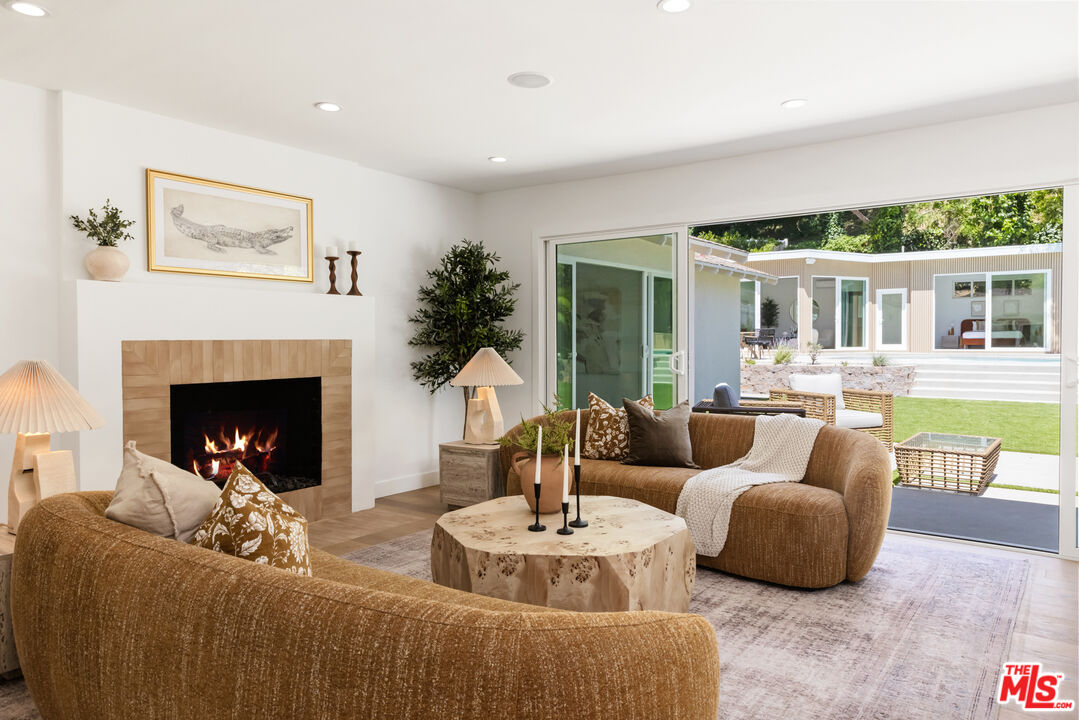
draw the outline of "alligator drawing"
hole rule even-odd
[[[253,232],[219,224],[213,225],[205,225],[191,221],[183,216],[185,206],[181,204],[169,210],[176,230],[187,236],[206,243],[208,249],[217,252],[226,253],[225,248],[241,248],[252,249],[261,254],[270,255],[277,254],[270,246],[284,242],[291,237],[294,228],[286,227]]]

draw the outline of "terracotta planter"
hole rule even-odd
[[[563,482],[563,469],[560,455],[543,455],[541,463],[541,471],[540,514],[561,512]],[[522,493],[526,500],[531,511],[535,512],[535,494],[534,490],[535,468],[535,454],[520,452],[513,457],[511,464],[521,479]],[[570,482],[572,483],[572,468]]]
[[[130,261],[127,255],[117,247],[99,246],[85,256],[84,263],[87,270],[93,279],[104,281],[120,281],[129,269]]]

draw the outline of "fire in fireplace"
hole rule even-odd
[[[294,379],[172,385],[170,389],[172,462],[220,485],[227,480],[238,461],[260,478],[269,489],[278,493],[319,485],[321,480],[321,378],[298,378]]]

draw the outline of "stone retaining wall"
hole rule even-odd
[[[766,360],[767,365],[761,362],[751,365],[742,363],[741,376],[741,395],[759,395],[766,396],[771,388],[790,387],[788,379],[792,373],[805,374],[818,374],[839,373],[843,376],[842,385],[847,388],[883,391],[898,396],[908,395],[914,383],[916,370],[916,366],[854,366],[789,364],[785,365],[774,365]]]

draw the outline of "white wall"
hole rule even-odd
[[[376,331],[369,341],[377,350],[376,372],[354,380],[373,387],[371,413],[379,416],[373,474],[377,479],[376,494],[437,481],[437,442],[459,437],[463,409],[459,393],[443,393],[433,398],[411,379],[409,363],[417,354],[406,345],[410,332],[405,318],[415,307],[415,291],[425,272],[455,240],[476,237],[476,196],[466,192],[366,169],[355,163],[208,128],[72,94],[52,92],[0,82],[0,107],[18,109],[0,114],[0,209],[6,210],[0,232],[4,256],[0,288],[5,338],[20,338],[0,348],[0,363],[5,368],[20,358],[39,356],[73,372],[72,326],[68,318],[57,319],[62,299],[70,300],[74,279],[87,277],[81,259],[93,245],[69,225],[66,216],[101,206],[107,197],[137,223],[131,230],[136,239],[121,246],[133,261],[126,282],[174,284],[198,293],[202,288],[231,288],[290,293],[324,292],[328,288],[324,261],[316,265],[317,286],[297,283],[188,276],[146,271],[144,169],[152,168],[313,197],[315,247],[359,241],[364,251],[360,259],[360,289],[377,300]],[[0,458],[9,459],[10,438],[1,438]],[[6,517],[6,492],[0,500],[0,516]]]
[[[631,232],[635,227],[741,219],[846,207],[872,205],[1067,183],[1079,179],[1079,102],[961,122],[949,123],[650,171],[492,193],[480,196],[480,237],[502,254],[508,270],[523,284],[515,322],[529,333],[529,339],[513,359],[526,384],[499,392],[506,417],[535,410],[537,372],[531,340],[538,312],[533,303],[536,268],[535,238],[549,235],[609,231]]]

